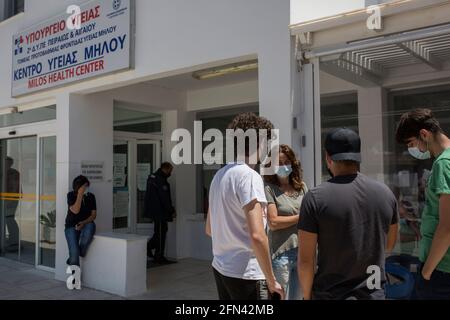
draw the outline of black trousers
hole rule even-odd
[[[247,280],[235,278],[227,277],[221,274],[213,268],[215,279],[219,297],[220,300],[269,300],[269,294],[266,282],[265,280]]]
[[[450,273],[446,273],[441,271],[435,270],[432,274],[430,280],[425,280],[421,274],[421,270],[423,267],[422,265],[417,276],[415,291],[417,301],[418,300],[450,300]]]
[[[154,233],[152,238],[150,239],[148,248],[151,250],[155,249],[155,257],[164,257],[165,246],[166,242],[166,237],[168,229],[168,221],[154,220]]]

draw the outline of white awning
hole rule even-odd
[[[334,20],[335,27],[328,25],[322,30],[323,21],[318,22],[315,29],[312,23],[307,23],[302,26],[292,26],[291,33],[297,37],[297,57],[302,64],[316,58],[320,61],[320,69],[325,72],[361,86],[368,86],[381,85],[392,69],[407,66],[417,66],[424,65],[436,71],[442,70],[446,64],[450,65],[450,1],[438,1],[431,1],[425,9],[420,9],[416,7],[411,11],[406,10],[404,2],[403,8],[399,5],[390,11],[390,15],[385,17],[386,28],[379,33],[368,31],[365,25],[365,21],[354,17],[363,13],[347,16],[343,14],[340,21]],[[409,29],[405,29],[405,21],[411,21]],[[408,0],[407,5],[418,4]],[[298,30],[316,30],[302,33]],[[430,16],[437,20],[429,21]],[[348,24],[344,23],[347,18],[349,20]]]
[[[386,36],[368,41],[356,42],[350,43],[339,48],[329,49],[324,49],[316,51],[305,52],[305,59],[319,58],[321,63],[320,67],[323,71],[351,82],[364,86],[381,85],[384,77],[388,75],[391,69],[406,66],[410,66],[423,64],[437,71],[442,70],[445,63],[450,61],[450,24],[441,26],[407,32],[390,36]]]

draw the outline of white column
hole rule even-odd
[[[91,192],[95,194],[97,202],[97,232],[107,232],[112,231],[113,199],[112,189],[113,149],[113,100],[104,97],[92,95],[83,96],[77,95],[61,94],[57,99],[57,227],[56,236],[57,240],[56,251],[56,270],[55,277],[63,281],[68,277],[65,273],[68,251],[64,233],[64,224],[67,211],[66,195],[72,188],[72,181],[76,176],[81,174],[81,161],[99,161],[104,162],[104,182],[91,183]]]
[[[174,145],[171,141],[171,134],[178,126],[178,112],[174,110],[164,112],[163,119],[163,145],[162,162],[171,162],[171,151]],[[178,258],[179,254],[178,243],[179,236],[178,234],[183,228],[178,226],[179,224],[179,218],[177,220],[169,224],[168,233],[166,239],[166,256],[173,258]],[[177,200],[178,198],[178,186],[184,184],[178,178],[182,173],[176,166],[173,172],[173,176],[169,180],[171,187],[172,202],[178,212]],[[182,210],[181,206],[179,210]]]
[[[178,258],[191,257],[195,256],[191,251],[191,247],[197,247],[197,250],[201,250],[201,246],[207,241],[206,234],[203,243],[197,243],[192,240],[197,232],[196,224],[204,224],[201,222],[195,223],[188,220],[190,216],[196,213],[198,185],[200,182],[197,178],[196,166],[193,164],[183,164],[175,167],[176,197],[175,201],[177,213],[177,252]],[[195,113],[186,111],[181,109],[177,112],[178,118],[175,128],[183,128],[189,130],[192,136],[192,145],[193,147]],[[169,141],[172,132],[167,132]],[[170,155],[171,149],[168,152]]]
[[[310,63],[303,66],[298,76],[298,85],[295,89],[296,103],[296,112],[298,112],[299,121],[298,122],[298,133],[300,141],[300,159],[302,163],[304,181],[310,189],[320,183],[321,171],[320,160],[321,162],[321,148],[316,149],[320,144],[320,109],[318,113],[314,110],[320,107],[320,84],[317,80],[317,76],[320,70],[315,70],[319,64]],[[317,113],[319,116],[317,119]]]
[[[276,128],[280,129],[280,143],[285,144],[292,145],[294,141],[292,133],[293,104],[292,91],[293,87],[292,68],[292,61],[293,43],[289,33],[284,26],[289,24],[290,10],[290,6],[289,1],[280,1],[277,5],[277,10],[278,17],[273,17],[278,20],[276,25],[271,25],[271,28],[265,31],[262,37],[262,46],[258,54],[259,72],[259,101],[260,115],[266,117],[273,123]],[[282,24],[285,20],[285,25]]]
[[[362,143],[362,155],[361,172],[384,183],[383,130],[383,118],[382,114],[386,104],[386,91],[380,87],[375,87],[373,88],[362,88],[358,90],[359,131]]]

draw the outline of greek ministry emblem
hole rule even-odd
[[[15,55],[22,54],[23,52],[23,47],[22,47],[24,40],[22,36],[18,37],[20,38],[15,39],[15,49],[14,53]]]
[[[122,2],[121,4],[121,0],[113,0],[113,9],[115,10],[119,10],[121,6]]]

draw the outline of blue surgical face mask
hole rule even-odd
[[[408,148],[410,155],[419,160],[426,160],[431,158],[431,155],[429,151],[423,152],[418,149],[420,148],[414,147],[412,148]]]
[[[289,177],[292,172],[292,166],[290,165],[287,165],[283,166],[277,166],[276,169],[276,175],[281,178],[285,178]]]
[[[408,152],[409,152],[411,156],[419,160],[426,160],[431,158],[431,154],[430,151],[423,152],[416,146],[417,147],[412,147],[408,148]],[[427,150],[428,148],[428,141],[427,143]]]
[[[85,195],[87,195],[89,192],[89,187],[86,187],[84,194]]]

